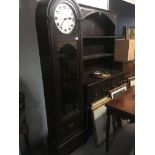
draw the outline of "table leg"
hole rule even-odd
[[[112,119],[113,127],[114,132],[116,132],[116,122],[115,117],[116,116],[112,115]]]
[[[116,116],[117,124],[117,128],[122,128],[122,122],[120,117],[118,116]]]
[[[109,148],[109,139],[110,125],[110,115],[107,109],[107,117],[106,130],[106,152],[108,152]]]

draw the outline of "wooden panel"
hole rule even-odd
[[[85,138],[84,140],[85,134],[84,136],[84,131],[82,128],[79,132],[74,135],[75,136],[70,137],[70,139],[62,144],[63,145],[58,146],[54,143],[53,143],[51,139],[48,139],[48,145],[50,149],[49,150],[49,155],[69,155],[72,151],[76,149],[81,145],[85,143]]]
[[[95,39],[91,38],[86,38],[88,39],[83,39],[83,45],[84,45],[83,49],[83,53],[84,57],[86,55],[92,54],[105,53],[114,53],[114,38],[93,38]]]
[[[67,119],[62,122],[62,130],[61,134],[62,132],[62,137],[63,141],[67,138],[71,136],[75,133],[80,129],[82,128],[82,124],[81,117],[82,119],[81,115],[83,114],[80,113],[78,114],[77,114],[73,116],[71,116],[71,117]]]
[[[83,33],[84,37],[86,35],[94,36],[92,35],[106,36],[110,35],[110,36],[114,35],[115,31],[115,26],[109,18],[103,13],[99,12],[96,12],[91,14],[85,18],[82,24],[83,29]]]

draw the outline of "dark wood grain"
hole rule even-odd
[[[109,109],[113,109],[121,112],[124,113],[131,115],[133,115],[134,117],[135,113],[135,87],[130,87],[127,91],[123,93],[119,96],[118,96],[110,101],[110,102],[106,104],[106,107]]]
[[[121,70],[121,71],[125,72],[125,77],[126,79],[134,75],[135,75],[135,65],[134,61],[115,61],[114,65],[115,69]]]

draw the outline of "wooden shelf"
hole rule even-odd
[[[100,58],[105,57],[114,56],[114,54],[112,53],[99,53],[101,54],[96,54],[85,56],[83,56],[83,60],[87,60]]]
[[[83,39],[94,39],[92,38],[96,39],[101,38],[106,39],[115,38],[115,36],[83,36]]]

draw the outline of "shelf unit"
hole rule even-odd
[[[83,79],[84,91],[85,123],[86,136],[87,138],[91,135],[93,127],[91,113],[91,104],[104,97],[107,95],[109,90],[122,83],[123,83],[123,73],[114,69],[114,58],[115,36],[116,14],[106,10],[103,10],[91,7],[82,6],[81,9],[82,19],[81,28],[82,32],[81,37],[82,52],[83,62]],[[96,71],[100,71],[104,73],[110,73],[111,76],[107,78],[97,78],[91,75]]]
[[[113,67],[114,52],[115,38],[115,25],[106,14],[97,12],[92,12],[94,13],[90,14],[83,19],[82,26],[82,40],[83,56],[84,72],[90,71],[95,69],[98,70],[98,68],[103,68],[108,69],[106,68],[112,69]]]

